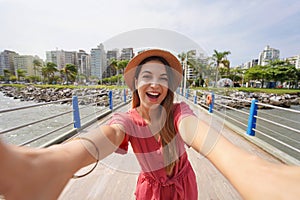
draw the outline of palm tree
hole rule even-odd
[[[186,79],[187,71],[187,67],[189,66],[195,69],[197,64],[196,65],[196,60],[194,59],[195,53],[195,51],[191,50],[187,52],[185,52],[187,53],[183,52],[180,54],[178,56],[181,62],[184,69],[184,73],[183,86],[183,91],[181,92],[185,93],[186,88],[186,84],[187,80]]]
[[[11,74],[10,70],[6,69],[3,70],[5,81],[8,82],[9,80],[9,78]]]
[[[37,77],[37,70],[38,72],[41,66],[42,68],[42,63],[39,61],[41,60],[35,59],[33,61],[33,66],[35,78]]]
[[[17,71],[17,80],[20,81],[20,77],[25,77],[26,71],[22,69],[17,69],[16,73]]]
[[[130,60],[117,60],[114,58],[113,57],[110,61],[110,65],[114,67],[116,70],[117,83],[119,86],[119,75],[121,69],[122,73],[124,69],[127,65],[129,61]]]
[[[54,77],[55,72],[59,71],[58,70],[56,67],[57,65],[55,63],[51,62],[47,62],[45,67],[42,68],[42,73],[44,77],[45,80],[47,78],[48,79],[48,83],[51,83],[51,81]]]
[[[77,67],[73,64],[66,64],[66,65],[62,70],[63,74],[64,73],[66,79],[66,83],[68,86],[69,80],[73,82],[74,82],[77,74]]]
[[[226,56],[232,53],[229,51],[219,52],[216,50],[214,50],[214,54],[212,56],[216,63],[216,75],[215,86],[216,86],[218,79],[218,73],[220,65],[221,64],[225,65],[224,66],[229,68],[229,66],[230,62],[227,60]]]
[[[109,65],[113,67],[114,68],[115,68],[117,75],[118,76],[119,75],[118,64],[118,60],[117,60],[114,58],[113,57],[110,61],[110,64]]]
[[[118,68],[118,71],[121,70],[121,74],[123,74],[123,72],[129,61],[130,60],[120,60],[117,64]],[[118,78],[118,85],[119,83],[119,76],[117,76]],[[124,85],[124,78],[123,80],[122,78],[123,82],[122,84]]]

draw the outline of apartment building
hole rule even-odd
[[[35,69],[33,62],[34,60],[38,60],[42,63],[43,63],[42,58],[41,60],[38,56],[26,55],[18,55],[14,57],[15,74],[17,75],[17,73],[16,73],[18,69],[21,69],[25,71],[26,76],[37,76],[41,75],[41,69]]]
[[[289,57],[284,60],[291,62],[290,63],[294,65],[296,65],[294,66],[298,69],[300,69],[300,54],[298,55]]]
[[[84,75],[88,77],[91,76],[91,67],[90,62],[91,58],[89,54],[82,50],[78,50],[80,51],[78,52],[76,58],[77,56],[78,72],[79,74]]]
[[[134,56],[133,49],[134,48],[123,48],[121,52],[121,56],[120,59],[123,60],[129,60]]]
[[[106,67],[107,67],[107,57],[104,49],[104,45],[102,44],[101,44],[96,47],[98,48],[95,48],[91,49],[91,76],[93,76],[97,77],[101,80]]]
[[[15,74],[14,59],[15,56],[19,55],[19,54],[13,51],[8,50],[4,50],[4,51],[0,53],[0,75],[4,76],[4,71],[5,69],[10,71],[10,73]]]
[[[78,66],[78,62],[77,53],[76,51],[68,51],[60,50],[56,50],[54,51],[46,51],[46,63],[49,62],[55,63],[57,65],[57,69],[59,70],[63,69],[66,65],[67,64],[73,64],[77,66]]]
[[[259,55],[258,65],[264,66],[268,64],[271,61],[275,61],[273,60],[279,59],[280,53],[281,52],[277,49],[273,48],[271,48],[268,44],[264,49]]]

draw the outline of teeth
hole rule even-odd
[[[148,92],[148,94],[156,96],[157,95],[159,95],[159,93],[155,92]]]

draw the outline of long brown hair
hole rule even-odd
[[[159,134],[160,134],[163,147],[164,147],[163,150],[164,162],[166,166],[165,169],[168,175],[172,175],[173,169],[178,159],[178,155],[176,146],[176,142],[170,142],[174,139],[176,139],[176,131],[174,125],[173,107],[174,93],[169,89],[171,85],[172,83],[173,85],[172,78],[172,73],[173,73],[169,66],[169,65],[166,60],[160,57],[154,56],[153,57],[149,57],[142,61],[139,66],[138,65],[135,74],[135,79],[137,79],[141,70],[143,64],[144,64],[150,61],[156,60],[162,63],[166,66],[166,68],[168,79],[168,90],[167,94],[165,98],[162,102],[161,105],[164,109],[166,112],[166,119],[164,124]],[[132,100],[132,108],[136,108],[136,107],[140,106],[140,98],[138,94],[138,92],[136,88],[134,88],[134,90]]]

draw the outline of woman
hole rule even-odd
[[[128,142],[130,142],[141,167],[142,171],[139,176],[137,184],[136,199],[197,199],[197,191],[195,175],[188,160],[184,147],[185,144],[208,158],[228,179],[245,199],[298,199],[300,195],[299,189],[300,181],[300,168],[296,166],[278,165],[270,163],[246,152],[235,146],[202,121],[197,118],[185,103],[173,104],[173,92],[178,86],[181,80],[182,68],[177,58],[167,51],[153,49],[142,52],[131,60],[125,70],[124,77],[127,85],[133,92],[133,108],[124,114],[115,114],[109,124],[93,130],[82,137],[61,145],[56,145],[49,148],[37,150],[6,145],[0,142],[0,156],[1,160],[0,169],[0,192],[8,199],[56,199],[70,178],[79,176],[74,174],[78,169],[102,159],[113,152],[126,153]]]

